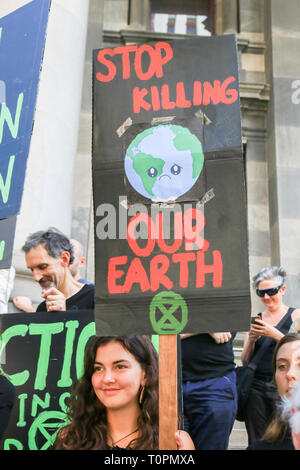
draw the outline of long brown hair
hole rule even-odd
[[[53,449],[76,450],[102,450],[107,449],[108,425],[106,415],[106,409],[96,396],[91,381],[94,370],[94,362],[98,348],[111,342],[118,342],[136,358],[146,375],[146,384],[140,406],[141,412],[137,422],[140,433],[139,437],[131,441],[127,448],[151,450],[158,448],[158,356],[149,336],[106,336],[104,337],[94,337],[85,355],[83,376],[73,385],[68,408],[68,416],[70,423],[58,433]]]
[[[282,418],[282,414],[278,405],[277,413],[273,420],[267,428],[263,437],[266,442],[272,442],[279,441],[283,440],[286,436],[289,429],[288,425]],[[272,360],[273,376],[273,381],[275,381],[276,366],[276,362],[279,349],[285,344],[296,341],[300,341],[300,333],[288,333],[279,340],[276,345],[274,349]]]

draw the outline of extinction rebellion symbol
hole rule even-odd
[[[159,334],[180,334],[188,322],[188,310],[186,302],[180,294],[169,291],[164,291],[157,294],[152,300],[150,304],[150,320],[154,331]]]

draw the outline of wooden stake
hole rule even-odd
[[[159,450],[176,450],[177,448],[174,435],[178,428],[178,394],[177,371],[177,335],[161,335],[159,338]]]

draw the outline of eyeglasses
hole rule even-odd
[[[261,289],[256,289],[256,293],[259,297],[263,298],[265,295],[266,293],[268,296],[272,296],[276,295],[279,291],[281,289],[282,285],[280,285],[280,286],[272,288],[260,290]]]

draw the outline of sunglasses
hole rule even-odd
[[[268,296],[272,296],[276,295],[279,291],[281,289],[282,285],[280,285],[280,286],[272,288],[260,290],[261,289],[256,289],[256,293],[259,297],[263,298],[265,295],[266,293]]]

